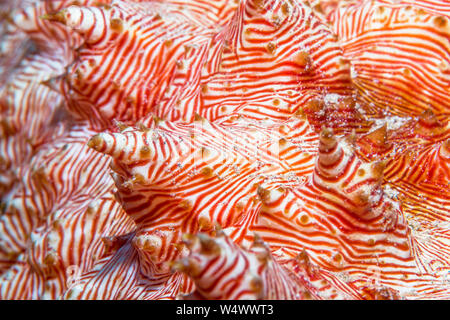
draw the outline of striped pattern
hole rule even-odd
[[[368,223],[354,218],[351,211],[347,210],[338,202],[332,202],[317,195],[322,191],[317,189],[312,185],[307,185],[300,190],[287,190],[284,194],[273,192],[268,202],[264,204],[255,224],[250,227],[249,233],[256,232],[269,242],[274,250],[282,248],[292,256],[298,254],[300,248],[304,248],[310,254],[311,260],[322,268],[331,271],[337,276],[358,290],[361,295],[365,286],[372,285],[380,285],[398,290],[403,298],[423,298],[443,290],[448,295],[448,290],[441,286],[446,268],[442,269],[440,274],[427,273],[424,267],[427,263],[421,260],[425,257],[421,253],[420,244],[416,238],[411,237],[406,220],[402,215],[398,216],[395,227],[387,231],[383,223],[374,222]],[[437,249],[429,247],[430,253]],[[442,249],[442,239],[434,244],[440,243]]]
[[[362,1],[226,0],[112,1],[80,1],[76,4],[65,1],[25,1],[0,7],[0,94],[0,299],[10,299],[304,299],[450,299],[447,275],[450,271],[449,126],[449,7],[445,0]]]
[[[210,28],[218,29],[222,26],[226,25],[231,19],[234,14],[234,12],[238,6],[239,1],[233,0],[217,0],[213,1],[201,0],[190,1],[180,0],[154,0],[154,2],[159,2],[167,4],[169,3],[175,7],[176,5],[179,9],[180,13],[190,17],[191,20]]]
[[[178,60],[186,52],[185,45],[202,45],[213,32],[180,11],[178,6],[156,2],[144,3],[127,3],[118,1],[110,7],[82,7],[72,6],[50,18],[62,22],[84,37],[86,44],[78,52],[78,57],[69,68],[62,86],[70,110],[79,117],[90,120],[92,124],[99,128],[110,126],[113,119],[124,121],[136,121],[151,111],[164,95],[172,78],[172,74]]]
[[[67,288],[67,268],[74,265],[80,272],[92,267],[92,257],[96,255],[101,256],[105,246],[100,238],[122,232],[129,232],[133,224],[123,212],[117,202],[110,196],[106,198],[113,185],[107,169],[109,161],[101,157],[86,146],[87,137],[94,133],[84,126],[71,127],[70,134],[63,134],[53,142],[42,147],[27,167],[23,168],[23,175],[11,193],[3,198],[5,205],[2,209],[3,214],[0,218],[0,263],[3,279],[9,281],[1,281],[0,290],[2,297],[16,299],[58,298]],[[95,205],[96,198],[99,204]]]
[[[306,253],[294,259],[282,262],[288,267],[283,267],[276,262],[271,254],[268,246],[257,237],[249,251],[240,248],[227,237],[223,231],[218,231],[216,239],[203,234],[196,236],[186,235],[183,242],[190,248],[190,255],[176,263],[172,267],[189,275],[194,281],[196,289],[192,294],[182,297],[186,299],[197,298],[220,300],[252,299],[267,299],[271,300],[290,299],[330,299],[329,292],[337,291],[331,283],[318,273],[314,265],[309,261]]]
[[[195,112],[211,120],[220,119],[232,113],[243,114],[254,119],[286,119],[314,97],[322,98],[328,95],[339,95],[346,97],[352,94],[349,65],[342,60],[341,51],[335,39],[328,29],[316,19],[309,7],[293,2],[267,1],[263,6],[257,2],[248,1],[241,3],[231,21],[221,31],[206,26],[169,3],[162,10],[157,3],[114,3],[111,8],[83,8],[71,6],[51,18],[63,22],[84,37],[87,43],[79,52],[78,60],[69,68],[63,87],[70,109],[79,116],[90,119],[99,127],[110,125],[112,118],[123,121],[135,121],[152,111],[159,117],[171,120],[193,121]],[[130,61],[125,65],[116,62],[122,60]]]
[[[7,203],[4,213],[0,218],[0,228],[2,236],[2,247],[6,247],[11,252],[19,252],[25,248],[29,233],[48,215],[70,200],[75,200],[83,195],[90,195],[95,197],[111,187],[111,180],[106,171],[108,163],[107,159],[104,159],[86,146],[86,135],[90,132],[84,127],[72,128],[70,135],[64,136],[42,150],[35,156],[14,192],[4,199]],[[76,161],[83,156],[84,162]]]
[[[330,31],[314,15],[309,7],[300,2],[288,1],[242,1],[230,23],[206,44],[189,52],[180,60],[179,67],[174,74],[174,79],[167,98],[162,100],[155,113],[160,117],[172,120],[181,118],[190,122],[197,113],[211,120],[220,119],[233,113],[260,120],[267,119],[285,119],[295,113],[311,99],[334,95],[348,96],[352,94],[349,65],[342,61],[340,48]]]
[[[303,184],[303,175],[311,173],[313,165],[313,156],[307,152],[314,149],[316,137],[305,121],[297,119],[282,124],[263,125],[251,122],[237,121],[218,125],[201,118],[192,124],[177,124],[166,121],[160,123],[153,129],[136,130],[132,128],[127,129],[120,133],[101,133],[90,140],[89,145],[98,151],[108,154],[114,159],[112,167],[115,172],[113,176],[118,190],[118,197],[127,213],[133,218],[137,226],[137,233],[133,243],[144,256],[143,261],[149,260],[157,266],[178,258],[180,253],[174,245],[179,242],[184,232],[195,233],[202,229],[211,229],[215,220],[225,228],[238,224],[247,224],[255,210],[258,191],[261,185],[295,186]],[[161,272],[166,272],[162,266]]]
[[[81,45],[81,38],[64,27],[39,18],[47,13],[59,10],[70,1],[41,1],[27,2],[18,3],[8,12],[1,13],[6,18],[2,24],[3,31],[0,51],[2,59],[0,65],[0,110],[1,114],[0,129],[0,165],[3,170],[0,176],[0,192],[5,193],[10,190],[19,177],[23,175],[22,166],[26,166],[33,154],[53,133],[49,129],[64,113],[59,106],[64,103],[62,95],[45,85],[46,81],[64,73],[66,66],[73,60],[75,53],[73,49]],[[91,1],[84,1],[80,4],[87,4]],[[22,126],[28,129],[22,131]]]
[[[4,86],[0,93],[0,108],[2,112],[0,131],[2,138],[0,142],[2,175],[0,173],[0,190],[4,192],[10,190],[15,178],[22,176],[21,167],[29,161],[36,147],[45,142],[44,137],[49,134],[48,129],[53,117],[58,111],[59,106],[62,102],[62,96],[39,83],[58,72],[61,68],[56,61],[54,64],[49,55],[33,55],[22,60],[20,65],[9,78],[10,83]],[[22,126],[27,127],[28,131],[21,131]],[[15,172],[16,177],[6,177]]]
[[[83,274],[63,296],[64,299],[92,300],[95,299],[119,299],[123,300],[144,299],[158,300],[163,299],[174,299],[177,292],[191,292],[193,289],[193,285],[189,278],[183,275],[167,273],[158,277],[144,277],[140,275],[140,265],[137,253],[131,242],[134,234],[129,234],[122,237],[123,244],[117,252],[98,261],[90,271]]]
[[[101,238],[112,235],[118,235],[128,232],[133,229],[133,224],[110,195],[105,195],[89,203],[89,198],[82,198],[73,203],[68,203],[62,208],[56,211],[46,219],[45,223],[34,229],[30,236],[31,242],[19,260],[24,259],[18,269],[12,268],[2,275],[3,279],[0,286],[1,295],[5,299],[55,299],[59,297],[79,279],[76,278],[86,271],[91,269],[97,261],[107,254],[107,248]]]
[[[338,34],[344,51],[344,56],[352,61],[353,75],[353,81],[366,102],[374,104],[380,111],[386,110],[396,115],[417,115],[430,107],[435,113],[449,114],[450,106],[450,99],[448,93],[450,89],[450,75],[449,71],[450,51],[449,37],[450,33],[450,22],[448,16],[440,15],[424,10],[420,5],[414,7],[403,4],[393,4],[386,1],[375,1],[371,2],[362,2],[336,10],[332,18],[334,31]]]

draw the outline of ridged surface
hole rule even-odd
[[[1,4],[0,91],[0,299],[449,299],[450,130],[449,125],[450,5],[445,1],[376,1],[224,0],[80,2],[25,1]]]
[[[387,1],[379,2],[363,2],[336,10],[332,17],[334,30],[339,36],[346,57],[352,61],[353,81],[366,101],[373,104],[377,107],[401,116],[416,115],[425,110],[430,108],[433,112],[448,115],[450,104],[448,92],[450,86],[449,45],[450,23],[448,16],[425,10],[420,6],[408,6],[404,4],[391,3]]]

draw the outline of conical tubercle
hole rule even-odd
[[[354,151],[354,147],[351,142],[346,139],[339,140],[334,134],[332,130],[327,128],[323,128],[320,134],[318,156],[316,164],[316,174],[317,174],[326,179],[334,180],[337,179],[346,172],[346,168],[350,163],[355,154]]]
[[[51,13],[41,16],[42,19],[63,23],[67,26],[83,36],[88,44],[97,42],[106,36],[109,30],[120,32],[123,28],[124,21],[118,17],[114,17],[115,13],[114,9],[107,10],[103,8],[93,7],[82,7],[73,5],[55,13]]]
[[[364,149],[368,152],[372,151],[373,149],[374,151],[383,150],[389,148],[389,144],[387,140],[387,126],[385,123],[384,125],[370,132],[359,139],[359,144],[363,146]]]
[[[385,165],[384,161],[365,162],[357,157],[353,148],[351,138],[336,138],[328,129],[322,131],[320,139],[319,153],[313,180],[316,185],[331,191],[339,193],[346,198],[346,207],[359,216],[363,218],[370,219],[381,213],[372,209],[380,204],[383,200],[384,193],[381,186],[383,179]]]
[[[139,131],[127,131],[120,133],[100,133],[94,136],[88,141],[87,145],[91,148],[101,153],[109,155],[117,161],[127,164],[150,159],[155,155],[155,149],[151,140],[147,134]]]
[[[205,234],[191,235],[190,234],[183,236],[183,242],[188,248],[190,252],[189,256],[172,263],[172,270],[185,273],[193,279],[196,287],[196,291],[202,296],[208,299],[234,299],[238,298],[245,299],[255,299],[262,298],[263,292],[263,287],[262,280],[258,273],[259,267],[262,263],[254,253],[249,253],[238,246],[228,237],[221,233],[216,237],[211,237]],[[220,290],[220,285],[211,285],[214,284],[223,284],[235,281],[237,275],[243,275],[241,281],[230,290]]]

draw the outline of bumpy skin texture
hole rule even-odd
[[[0,2],[0,58],[0,299],[449,299],[450,220],[450,97],[450,7],[446,1],[280,0],[101,1],[43,1]]]

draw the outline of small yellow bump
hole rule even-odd
[[[75,72],[75,79],[79,81],[81,81],[83,77],[83,75],[80,69],[76,69]]]
[[[341,254],[339,253],[338,253],[333,256],[333,260],[338,263],[342,262],[343,258]]]
[[[448,153],[450,153],[450,138],[448,139],[444,142],[443,143],[442,145],[444,150]]]
[[[213,176],[213,172],[212,168],[208,167],[205,167],[201,169],[200,172],[204,177],[209,178]]]
[[[40,182],[41,183],[48,183],[49,181],[44,167],[40,167],[37,169],[32,171],[32,178],[36,181]]]
[[[275,54],[274,53],[276,49],[276,44],[272,43],[274,42],[269,42],[266,47],[267,52],[271,54]]]
[[[259,198],[262,202],[266,202],[269,201],[270,197],[270,191],[260,186],[258,186],[257,193],[259,197]]]
[[[137,127],[139,131],[144,132],[148,132],[150,129],[143,124],[144,123],[139,122],[138,124],[137,122]]]
[[[305,249],[304,249],[296,256],[296,260],[297,260],[302,263],[305,264],[309,264],[309,256]]]
[[[341,67],[345,67],[350,65],[350,63],[349,59],[341,58],[339,60],[339,64]]]
[[[115,18],[110,21],[110,26],[112,30],[118,33],[122,32],[123,30],[123,24],[124,26],[123,20],[116,18]]]
[[[236,204],[235,208],[237,212],[242,212],[244,210],[245,206],[246,205],[242,202],[240,201]]]
[[[434,25],[439,28],[445,28],[447,25],[447,19],[443,16],[438,16],[433,19],[433,21]]]
[[[216,255],[220,254],[221,249],[214,239],[213,239],[208,236],[203,235],[205,234],[200,234],[197,236],[200,242],[201,248],[201,252],[202,254],[211,255]]]
[[[111,84],[114,90],[115,89],[119,89],[121,86],[120,82],[116,80],[112,80],[111,83]]]
[[[17,131],[17,129],[12,125],[5,120],[2,120],[0,123],[0,127],[1,127],[6,136],[14,135]]]
[[[284,15],[287,16],[290,14],[290,9],[289,5],[285,2],[281,5],[281,10]]]
[[[277,15],[273,15],[272,18],[272,22],[277,28],[280,25],[281,21],[280,17]]]
[[[185,246],[183,243],[172,243],[171,245],[178,251],[182,251]]]
[[[213,226],[213,225],[209,216],[200,216],[198,220],[199,227],[199,231],[208,230],[212,228]]]
[[[403,75],[406,77],[410,77],[411,75],[411,70],[408,68],[403,68]]]
[[[265,4],[265,0],[254,0],[254,4],[255,4],[257,10],[259,10],[263,9]]]
[[[152,118],[154,122],[155,126],[160,126],[158,125],[164,121],[165,120],[155,115],[153,116],[152,117]]]
[[[52,226],[54,230],[55,228],[55,230],[60,228],[61,226],[62,228],[62,221],[60,219],[56,219],[58,220],[53,221]]]
[[[308,291],[304,291],[303,294],[303,299],[306,300],[312,300],[312,297],[310,292]]]
[[[316,4],[313,8],[315,11],[321,14],[324,14],[324,12],[320,3]]]
[[[303,214],[300,218],[300,222],[304,225],[306,225],[309,221],[309,216],[305,214]]]
[[[143,175],[139,174],[134,174],[132,178],[132,183],[141,184],[143,184],[145,181],[145,179]]]
[[[305,51],[301,51],[295,56],[294,61],[297,65],[306,70],[308,70],[311,66],[312,63],[310,55]]]
[[[186,55],[192,50],[192,46],[188,45],[186,45],[185,44],[184,49]]]
[[[375,177],[381,179],[383,176],[386,165],[387,164],[383,161],[378,161],[372,164],[372,170]]]
[[[126,101],[128,104],[135,105],[136,105],[137,101],[136,103],[136,98],[132,96],[128,96],[126,97]]]
[[[116,121],[116,123],[115,123],[117,127],[121,132],[128,128],[128,126],[122,122],[120,121]]]
[[[97,7],[103,8],[104,10],[108,10],[112,9],[111,5],[100,2],[96,2],[93,4]],[[75,4],[79,6],[80,6],[79,2],[78,4]],[[77,2],[76,0],[75,2]]]
[[[47,254],[44,259],[44,263],[49,266],[52,266],[56,264],[58,260],[58,257],[56,253],[55,252],[51,252]]]
[[[149,146],[143,146],[140,150],[140,157],[143,159],[149,159],[151,156],[151,150]]]
[[[302,119],[306,118],[306,114],[303,108],[300,107],[300,109],[299,107],[295,113],[295,116],[301,119]]]
[[[188,200],[184,200],[179,203],[179,207],[185,210],[191,210],[193,205],[192,206],[192,202]]]
[[[102,145],[103,141],[102,137],[98,134],[97,134],[90,139],[87,144],[88,146],[89,147],[95,150],[99,150],[101,145]]]
[[[66,10],[61,10],[61,11],[54,13],[50,13],[40,16],[41,19],[58,22],[65,24],[67,20],[66,21],[66,16],[65,14]]]
[[[422,16],[426,14],[426,11],[422,9],[418,9],[416,12],[416,13],[418,16]]]
[[[385,12],[385,8],[381,6],[379,8],[378,6],[377,12],[380,16],[381,15]]]
[[[254,277],[250,282],[250,287],[254,293],[260,293],[263,289],[263,283],[260,277]]]
[[[357,205],[367,205],[369,201],[369,195],[361,191],[355,195],[355,201]]]

